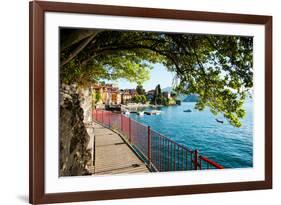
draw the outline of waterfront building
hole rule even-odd
[[[101,98],[101,100],[96,104],[103,104],[107,105],[114,104],[121,104],[121,95],[118,86],[111,84],[97,84],[93,85],[93,90],[95,90],[95,92],[100,94]]]
[[[121,104],[126,104],[130,102],[131,102],[132,96],[129,92],[128,90],[122,90],[121,95]]]
[[[111,90],[110,95],[111,93],[111,104],[115,104],[116,105],[121,104],[121,95],[118,89],[118,88]]]
[[[164,91],[166,92],[162,92],[162,95],[166,98],[170,99],[171,97],[171,96],[170,92]]]
[[[149,101],[151,101],[152,100],[154,96],[155,90],[150,90],[146,92],[146,96]]]

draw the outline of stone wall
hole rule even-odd
[[[83,121],[88,122],[88,117],[85,121],[85,115],[83,110],[81,106],[80,97],[77,86],[73,85],[62,85],[60,91],[60,117],[59,115],[60,123],[60,157],[60,176],[78,176],[91,174],[87,170],[87,164],[92,161],[91,150],[87,148],[89,143],[90,138],[85,125]]]
[[[93,123],[92,122],[92,92],[91,88],[79,88],[78,91],[79,95],[80,103],[81,108],[84,110],[84,120],[83,120],[85,124]]]

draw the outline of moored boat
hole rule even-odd
[[[144,114],[151,115],[158,115],[162,112],[158,110],[152,110],[150,111],[145,111]]]
[[[141,111],[137,112],[138,115],[143,116],[144,115],[144,111]]]
[[[215,120],[219,123],[222,123],[223,125],[224,121],[222,120],[217,119]]]
[[[126,115],[130,115],[130,112],[129,111],[125,111],[124,114]]]

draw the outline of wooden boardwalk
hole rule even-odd
[[[99,124],[93,123],[95,138],[95,153],[94,174],[97,175],[110,174],[137,173],[141,173],[150,172],[146,166],[143,161],[140,160],[137,156],[123,140],[118,134],[107,128],[106,128]]]

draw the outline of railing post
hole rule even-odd
[[[131,144],[131,118],[127,118],[129,119],[129,141]]]
[[[120,116],[121,118],[120,124],[121,130],[122,133],[123,131],[123,119],[122,112]]]
[[[104,124],[104,123],[103,119],[104,121],[103,117],[104,119],[103,114],[104,113],[102,109],[101,113],[102,117],[102,124]]]
[[[194,152],[194,169],[197,170],[198,168],[198,152],[197,148]]]
[[[148,145],[147,143],[148,149],[148,165],[150,169],[151,163],[151,137],[150,126],[148,126],[148,136],[147,134],[148,138]]]
[[[107,113],[109,114],[109,128],[113,127],[111,126],[111,122],[112,112]]]

